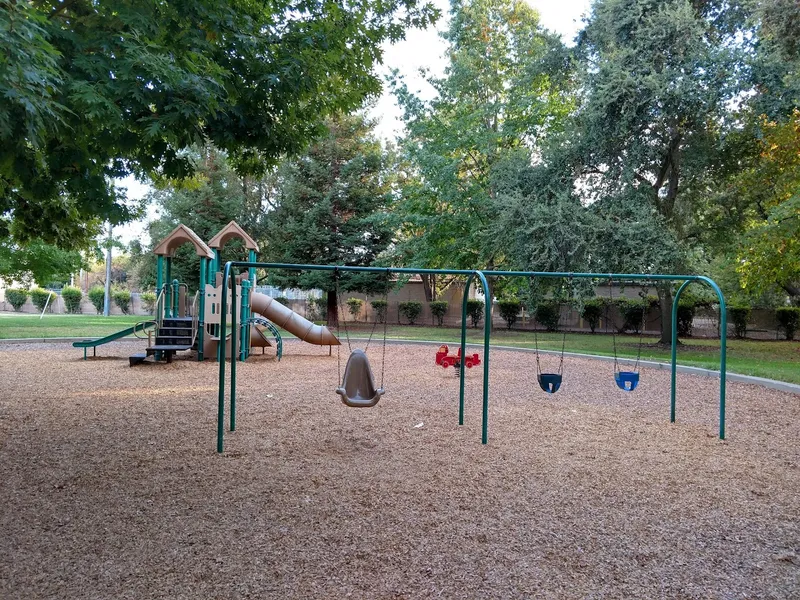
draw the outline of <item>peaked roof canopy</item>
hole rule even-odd
[[[235,221],[232,221],[227,225],[209,241],[208,246],[215,249],[221,249],[230,239],[238,237],[243,240],[246,248],[258,252],[259,248],[257,244]]]
[[[198,256],[213,259],[215,255],[210,248],[200,239],[198,235],[189,228],[184,225],[180,224],[165,238],[155,247],[153,251],[155,255],[169,256],[173,256],[176,249],[184,243],[190,243],[194,246]]]

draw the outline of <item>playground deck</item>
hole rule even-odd
[[[258,353],[238,368],[238,431],[226,435],[225,455],[215,454],[217,363],[183,360],[128,368],[131,344],[110,344],[99,349],[100,358],[83,361],[82,352],[64,344],[0,346],[0,506],[0,597],[17,598],[248,598],[785,598],[800,597],[800,397],[735,382],[728,386],[728,441],[717,440],[717,380],[678,374],[678,424],[669,424],[669,372],[645,371],[634,394],[617,390],[608,363],[567,358],[562,391],[550,397],[539,390],[531,354],[492,351],[489,446],[480,445],[480,369],[467,372],[466,425],[457,426],[458,378],[434,364],[435,346],[389,345],[386,350],[386,395],[374,409],[346,409],[335,394],[338,361],[323,348],[289,341],[280,363]],[[381,348],[368,352],[376,365]]]

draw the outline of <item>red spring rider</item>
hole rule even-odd
[[[457,354],[451,355],[449,353],[449,347],[446,345],[441,345],[436,354],[436,365],[440,365],[446,369],[451,366],[455,366],[459,370],[461,358],[461,350],[459,346]],[[475,353],[465,357],[465,367],[470,368],[481,364],[479,354]]]

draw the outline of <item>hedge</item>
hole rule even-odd
[[[19,312],[29,296],[29,292],[27,290],[19,288],[10,288],[5,291],[5,298],[8,303],[10,303],[15,311]]]
[[[358,316],[362,309],[364,302],[363,300],[353,297],[346,300],[346,305],[347,303],[349,313],[350,313],[354,320],[358,320]]]
[[[29,291],[33,303],[40,312],[44,311],[45,307],[51,307],[56,295],[55,293],[50,291],[39,288],[34,288]]]
[[[375,313],[376,318],[379,323],[383,323],[385,322],[388,305],[388,301],[381,299],[377,299],[370,302],[370,303]]]
[[[560,304],[552,301],[545,301],[539,303],[536,307],[534,313],[536,321],[545,327],[547,331],[556,331],[559,329],[560,317]]]
[[[122,289],[116,289],[112,291],[112,297],[114,302],[121,310],[125,314],[129,314],[131,298],[131,294],[130,291]]]
[[[747,327],[752,309],[748,306],[732,306],[728,308],[730,319],[734,326],[734,336],[741,339],[746,337]]]
[[[506,322],[507,326],[507,329],[511,329],[518,318],[518,316],[522,308],[522,301],[512,298],[498,301],[498,307],[500,315]]]
[[[410,325],[414,325],[417,319],[421,315],[423,308],[422,302],[417,301],[405,301],[398,304],[399,312],[408,320]]]
[[[87,294],[97,313],[99,314],[103,311],[104,307],[105,295],[105,289],[101,286],[94,286],[89,290],[88,294]]]
[[[441,327],[443,324],[444,317],[447,312],[448,308],[448,301],[430,301],[429,305],[432,315],[437,319],[437,325]]]
[[[591,332],[595,333],[596,329],[600,322],[602,316],[604,304],[602,300],[596,298],[587,301],[584,305],[580,316],[588,322]]]
[[[473,328],[478,328],[480,322],[483,317],[484,309],[484,303],[482,300],[474,299],[467,299],[467,314],[471,320]]]
[[[83,294],[80,288],[70,286],[66,286],[62,290],[61,296],[64,301],[66,309],[69,313],[76,314],[82,312],[81,307],[83,296]]]
[[[800,307],[783,307],[776,310],[776,318],[780,328],[784,331],[786,340],[794,340],[795,333],[800,325]]]

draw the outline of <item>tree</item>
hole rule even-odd
[[[179,224],[184,224],[198,234],[202,240],[208,241],[233,219],[256,240],[262,239],[264,232],[264,215],[271,201],[273,181],[267,176],[261,177],[241,176],[235,172],[227,155],[214,147],[206,146],[188,151],[196,174],[190,179],[182,181],[166,181],[148,196],[148,202],[158,205],[160,217],[149,224],[149,234],[154,247]],[[191,291],[199,288],[199,260],[193,248],[187,244],[177,249],[172,262],[172,277],[188,284]],[[156,282],[156,256],[135,245],[132,249],[132,258],[142,286],[153,288]],[[233,239],[221,251],[222,262],[229,260],[247,260],[248,254],[239,240]]]
[[[764,135],[759,145],[761,151],[755,163],[735,176],[732,183],[732,190],[734,194],[744,199],[749,208],[746,213],[745,234],[739,241],[738,268],[744,288],[751,288],[757,293],[762,293],[775,283],[785,290],[795,301],[800,301],[800,111],[795,110],[790,119],[782,124],[764,120],[761,125]]]
[[[569,78],[569,56],[558,39],[539,28],[537,13],[521,0],[453,0],[449,29],[442,36],[448,43],[447,56],[449,63],[444,77],[427,79],[438,95],[428,102],[412,94],[400,79],[393,80],[396,97],[405,114],[407,134],[401,143],[404,172],[401,196],[395,208],[400,239],[395,254],[399,262],[417,267],[494,268],[506,265],[504,239],[496,235],[495,223],[499,212],[498,193],[502,178],[497,175],[507,169],[508,163],[530,165],[531,152],[546,133],[558,129],[571,104]]]
[[[722,1],[658,0],[598,0],[580,40],[579,49],[583,67],[582,86],[586,93],[575,120],[575,154],[582,166],[576,179],[584,188],[587,202],[602,200],[607,204],[620,200],[624,210],[632,203],[641,205],[640,216],[653,211],[652,227],[661,228],[665,240],[685,244],[695,202],[707,192],[708,176],[720,158],[714,152],[724,127],[733,126],[729,116],[730,108],[748,84],[741,76],[746,51],[741,42],[741,20],[733,19],[735,11]],[[659,258],[659,269],[680,272],[688,269],[686,249],[665,254],[647,254],[635,271],[650,271],[652,259]],[[671,343],[671,286],[663,285],[658,288],[662,314],[662,343]],[[664,257],[671,256],[675,261],[665,265]]]
[[[55,281],[63,283],[70,281],[70,276],[86,266],[86,262],[80,252],[63,250],[55,246],[39,241],[35,241],[26,246],[19,246],[7,239],[0,242],[0,279],[7,281],[17,281],[30,284],[34,281],[41,285],[47,285]]]
[[[300,158],[285,163],[279,170],[275,210],[268,215],[266,238],[268,242],[267,254],[270,262],[370,266],[392,241],[392,228],[388,225],[385,211],[390,199],[392,180],[389,168],[391,161],[372,134],[374,124],[360,114],[327,119],[328,134],[314,144]],[[330,324],[338,323],[337,285],[331,273],[318,271],[295,272],[275,271],[269,275],[274,285],[327,291],[327,317]],[[367,273],[339,273],[338,288],[342,291],[355,291],[369,294],[384,293],[387,284],[385,278]]]
[[[372,68],[381,60],[381,43],[401,39],[406,27],[425,27],[438,13],[430,4],[420,5],[414,0],[351,3],[338,0],[317,3],[293,0],[266,3],[243,0],[132,0],[126,3],[109,0],[0,0],[0,37],[6,68],[0,69],[0,216],[0,239],[11,235],[21,244],[37,238],[69,249],[94,237],[99,222],[121,223],[133,214],[109,181],[132,173],[141,177],[151,174],[180,179],[192,174],[193,165],[182,149],[209,142],[228,153],[240,173],[258,172],[262,164],[301,150],[308,140],[320,133],[322,116],[355,108],[381,88]]]

